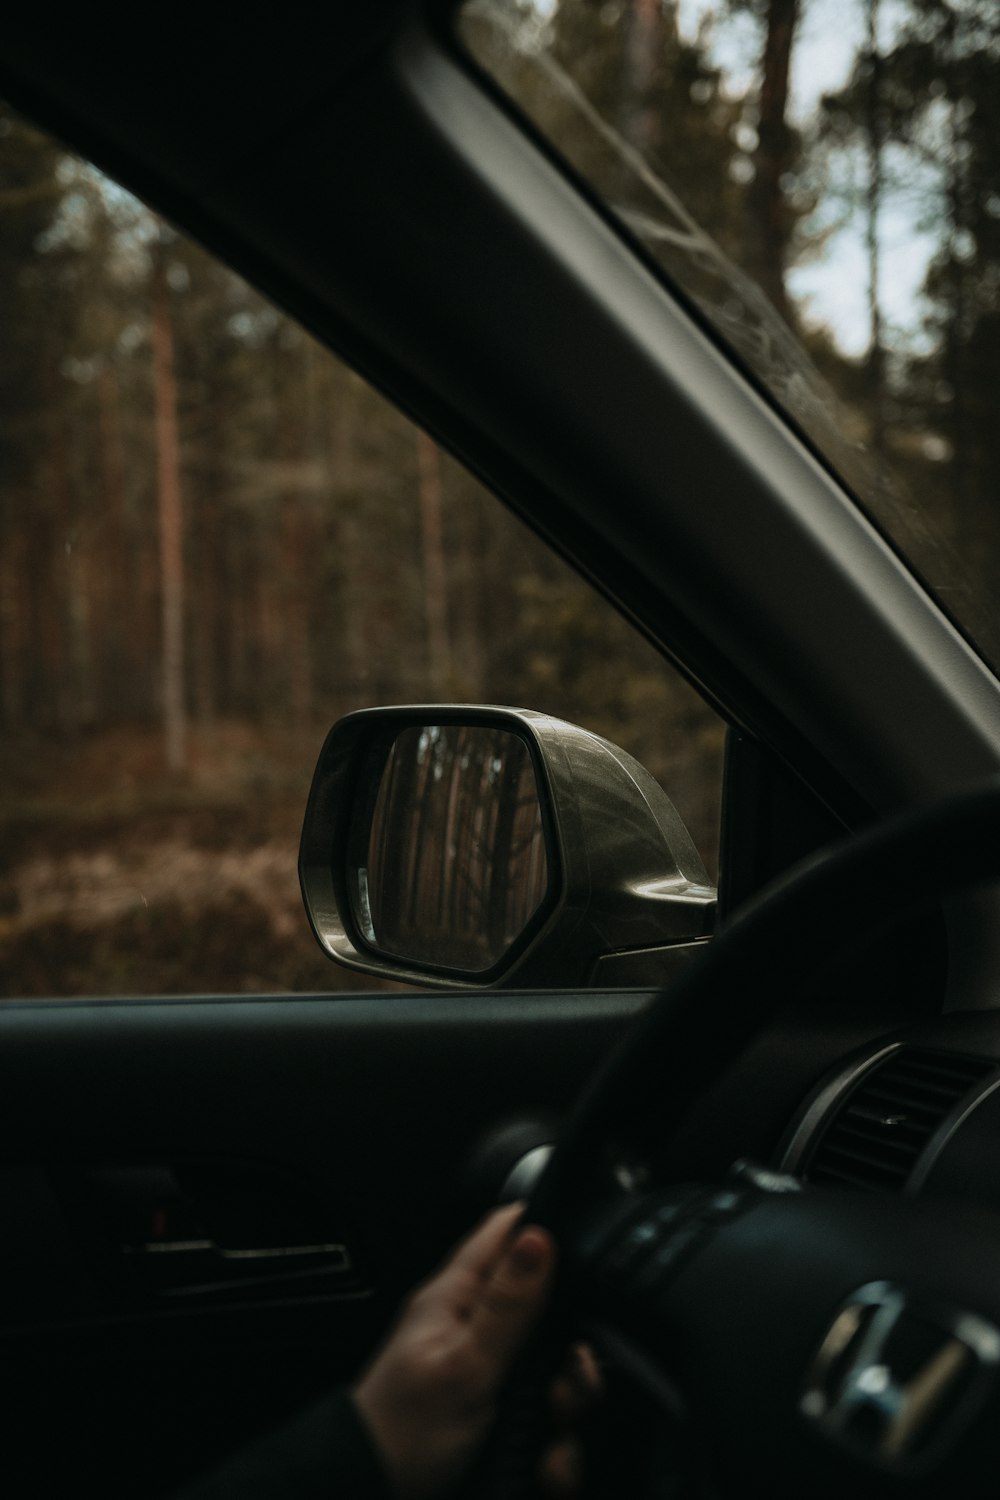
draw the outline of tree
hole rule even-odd
[[[162,683],[165,760],[171,772],[185,769],[187,727],[184,622],[183,516],[172,327],[166,276],[165,247],[161,238],[153,255],[151,292],[152,296],[151,328],[153,355],[155,424],[157,464],[162,626]]]
[[[794,166],[798,144],[797,135],[788,122],[790,71],[794,37],[799,13],[798,0],[766,0],[763,19],[764,40],[757,105],[757,145],[753,155],[754,174],[748,188],[748,209],[755,228],[755,251],[749,270],[787,324],[795,322],[786,292],[785,278],[791,234],[795,217],[784,184]]]
[[[0,707],[6,727],[20,727],[37,711],[38,669],[30,650],[40,627],[49,629],[48,651],[58,657],[57,622],[46,624],[39,600],[53,559],[48,548],[41,550],[23,524],[30,509],[39,517],[38,528],[51,524],[42,464],[47,402],[53,384],[51,348],[53,319],[58,313],[58,299],[52,295],[58,275],[57,255],[42,269],[36,266],[35,247],[56,216],[63,190],[58,177],[61,154],[55,144],[28,125],[6,105],[0,104],[0,285],[0,325],[4,330],[0,350]]]

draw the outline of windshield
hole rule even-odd
[[[1000,612],[995,605],[1000,523],[1000,408],[1000,6],[993,0],[475,0],[463,13],[462,34],[473,55],[544,134],[837,472],[995,667],[1000,661]]]

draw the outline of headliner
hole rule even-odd
[[[20,7],[5,18],[0,39],[0,92],[25,112],[41,116],[48,127],[63,133],[139,194],[161,201],[180,193],[198,196],[234,167],[243,164],[333,94],[369,60],[412,6],[401,0],[328,0],[327,6],[244,7],[222,15],[205,5],[189,16],[168,10],[154,26],[138,28],[127,11],[97,25],[89,8],[74,8],[55,19],[47,7]]]

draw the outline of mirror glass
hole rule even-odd
[[[376,797],[367,842],[367,863],[356,867],[354,886],[356,916],[366,941],[387,954],[445,968],[477,973],[493,968],[522,933],[547,894],[549,871],[539,792],[527,744],[511,731],[481,724],[409,726],[396,737],[390,749]]]

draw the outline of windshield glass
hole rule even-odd
[[[1000,527],[1000,448],[996,436],[1000,380],[1000,7],[995,0],[473,0],[463,14],[462,35],[474,57],[527,115],[788,415],[861,501],[995,667],[1000,661],[1000,613],[995,606]]]

